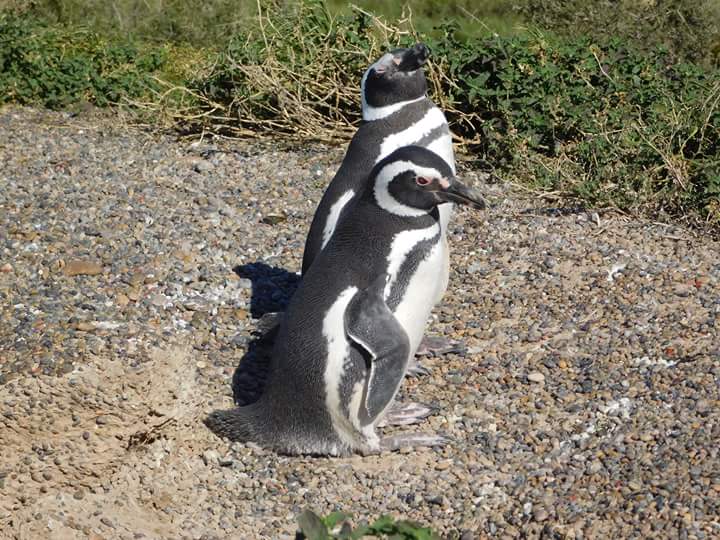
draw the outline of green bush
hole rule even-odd
[[[642,206],[677,214],[696,208],[707,219],[718,220],[718,190],[720,183],[720,78],[718,70],[705,70],[693,64],[673,62],[666,48],[642,53],[615,39],[600,47],[587,39],[549,41],[541,35],[486,39],[461,44],[448,32],[446,39],[434,43],[434,49],[450,82],[443,87],[456,111],[449,116],[459,134],[473,140],[473,150],[490,163],[524,176],[540,187],[577,196],[595,204],[631,209]]]
[[[109,42],[90,31],[54,26],[50,27],[33,18],[5,13],[0,15],[0,102],[14,102],[24,104],[38,104],[51,108],[60,108],[79,101],[87,101],[102,107],[125,98],[142,96],[157,85],[152,77],[153,73],[162,67],[166,59],[166,50],[161,47],[139,48],[130,42]]]
[[[436,35],[438,23],[445,20],[453,20],[458,26],[458,34],[467,37],[488,35],[494,32],[504,35],[509,35],[522,30],[517,4],[526,0],[516,0],[512,2],[505,0],[484,0],[480,3],[476,0],[409,0],[401,2],[394,0],[365,0],[361,2],[354,2],[365,10],[384,17],[388,20],[396,21],[405,16],[411,16],[413,26],[425,36]],[[328,4],[334,13],[347,15],[352,13],[351,3],[346,0],[328,0]]]
[[[52,24],[84,25],[103,35],[131,36],[145,41],[192,45],[197,47],[221,49],[227,43],[227,38],[254,24],[258,8],[257,0],[107,0],[0,0],[0,6],[30,13]],[[438,21],[449,18],[458,22],[463,35],[484,35],[494,31],[507,34],[515,31],[519,22],[515,3],[504,0],[410,0],[399,2],[392,0],[365,0],[359,3],[364,9],[393,21],[411,13],[414,26],[425,34],[432,34]],[[348,0],[327,0],[328,10],[334,14],[350,14],[353,8]],[[299,4],[299,0],[265,0],[259,4],[265,8],[280,5],[291,9]]]
[[[614,39],[630,44],[637,49],[651,51],[660,46],[666,48],[674,61],[687,61],[708,65],[720,66],[720,3],[716,0],[523,0],[517,3],[518,11],[528,23],[540,28],[571,37],[584,36],[596,42],[604,43]]]
[[[643,51],[614,38],[601,45],[585,38],[546,37],[539,33],[507,37],[495,36],[459,41],[450,25],[440,37],[428,39],[434,62],[429,71],[436,99],[446,111],[454,132],[464,139],[468,151],[505,174],[511,174],[536,187],[585,200],[589,204],[680,215],[691,213],[708,220],[720,221],[718,198],[720,183],[720,79],[718,70],[676,61],[667,47]],[[193,93],[205,97],[208,110],[204,129],[210,129],[221,111],[226,126],[247,131],[267,131],[327,138],[349,134],[359,119],[358,83],[364,69],[382,48],[410,43],[416,38],[398,30],[378,36],[371,19],[361,12],[352,17],[332,18],[322,4],[314,1],[291,13],[270,10],[260,30],[234,37],[216,65],[215,73],[192,86]]]
[[[383,516],[371,523],[363,522],[352,528],[351,522],[351,516],[342,512],[334,512],[324,517],[320,517],[307,508],[297,517],[301,532],[296,536],[296,540],[358,540],[370,537],[394,540],[439,540],[440,536],[429,528],[408,520],[396,520],[389,516]]]
[[[202,48],[224,45],[228,36],[238,31],[256,12],[256,0],[37,0],[0,0],[0,6],[6,2],[7,8],[26,13],[42,20],[51,25],[84,26],[102,35],[124,40],[130,38],[156,43],[190,44]]]
[[[530,32],[520,35],[460,39],[453,25],[445,25],[426,40],[434,54],[427,70],[433,97],[445,111],[465,151],[504,175],[535,187],[596,204],[657,215],[663,213],[712,222],[720,231],[720,70],[706,60],[691,63],[697,44],[681,50],[677,44],[640,43],[634,38],[612,38],[612,28],[596,39]],[[409,24],[397,28],[359,10],[348,16],[335,16],[321,0],[298,3],[271,3],[257,16],[256,23],[231,36],[221,52],[177,46],[137,46],[127,39],[103,40],[92,32],[42,24],[27,16],[0,16],[0,100],[59,107],[81,99],[102,105],[126,99],[142,110],[169,116],[182,130],[200,130],[250,136],[269,134],[344,142],[360,122],[359,81],[365,67],[388,48],[418,40]],[[602,20],[596,9],[585,12],[592,21]],[[652,0],[663,7],[675,0]],[[536,18],[555,9],[552,2]],[[562,30],[565,19],[557,19],[555,26]],[[569,13],[569,22],[580,15]]]

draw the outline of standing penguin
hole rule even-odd
[[[441,275],[438,259],[443,255],[439,204],[455,202],[483,208],[481,196],[455,180],[452,170],[443,159],[423,147],[411,146],[397,150],[375,166],[353,204],[338,223],[334,234],[308,271],[291,301],[276,338],[265,392],[257,402],[244,407],[211,413],[206,422],[218,434],[236,440],[251,441],[283,453],[343,455],[355,451],[365,453],[405,446],[442,444],[442,437],[420,434],[404,434],[380,440],[374,429],[386,417],[434,304],[432,292]]]
[[[325,192],[316,210],[305,245],[302,266],[302,275],[306,274],[314,260],[332,236],[344,208],[359,196],[367,176],[372,167],[396,149],[409,145],[423,146],[432,150],[442,158],[454,173],[455,165],[451,134],[444,114],[427,96],[427,83],[422,67],[430,54],[425,44],[419,43],[410,48],[394,50],[384,55],[367,69],[361,81],[361,93],[363,122],[351,141],[341,166]],[[451,203],[440,206],[442,233],[444,239],[452,208]],[[445,247],[446,266],[443,286],[436,301],[439,301],[447,285],[448,261]]]
[[[455,174],[455,162],[451,135],[445,115],[427,96],[427,82],[422,68],[430,54],[426,46],[420,42],[411,48],[394,50],[384,55],[367,69],[361,81],[361,94],[363,122],[351,141],[341,166],[325,192],[314,215],[305,245],[301,273],[305,275],[318,254],[331,238],[344,209],[358,197],[369,170],[376,164],[396,149],[409,145],[423,146],[438,154]],[[441,278],[435,286],[434,304],[440,302],[448,285],[449,273],[449,248],[445,237],[452,212],[452,202],[439,205],[442,245],[438,263],[442,268]],[[441,337],[425,338],[422,349],[424,353],[431,351],[439,352],[456,350],[457,344]],[[413,360],[411,372],[420,374],[427,371]]]

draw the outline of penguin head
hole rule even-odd
[[[367,121],[384,117],[391,112],[395,112],[394,108],[389,107],[397,104],[422,98],[427,93],[427,84],[422,67],[429,56],[429,50],[423,43],[417,43],[413,47],[396,49],[384,55],[367,69],[362,79],[361,86],[363,119]]]
[[[408,217],[425,215],[439,205],[448,202],[468,205],[477,209],[484,209],[485,203],[479,192],[462,184],[453,174],[447,163],[439,156],[426,148],[417,146],[405,146],[395,151],[378,163],[374,168],[370,176],[374,199],[381,208],[393,214]]]

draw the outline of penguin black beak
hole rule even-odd
[[[394,60],[398,67],[398,71],[408,72],[415,71],[424,65],[430,54],[430,52],[426,45],[422,43],[417,43],[411,48],[403,50],[400,54],[396,54]]]
[[[486,204],[480,192],[463,184],[456,179],[450,181],[444,180],[439,185],[440,189],[435,192],[435,196],[440,200],[444,202],[453,202],[470,206],[473,208],[481,210],[486,208]]]

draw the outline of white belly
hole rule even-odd
[[[449,280],[449,271],[450,267],[449,252],[449,248],[446,236],[443,233],[442,242],[442,265],[440,269],[440,275],[437,287],[436,288],[434,305],[440,303],[448,286]]]
[[[453,203],[445,203],[438,207],[443,244],[443,258],[439,285],[437,288],[435,299],[435,304],[440,302],[447,288],[449,280],[449,250],[447,242],[447,233],[454,207]],[[433,151],[445,160],[451,168],[455,175],[456,170],[451,135],[449,135],[437,139],[428,145],[428,149]]]
[[[410,358],[412,358],[419,345],[424,333],[426,324],[438,296],[442,296],[447,283],[440,274],[441,270],[446,267],[447,251],[445,241],[440,241],[429,254],[418,266],[409,282],[402,299],[394,311],[396,317],[407,333],[410,344]]]

